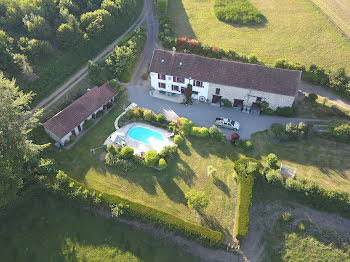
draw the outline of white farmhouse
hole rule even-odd
[[[275,110],[279,107],[288,107],[292,106],[298,91],[301,77],[301,72],[258,65],[204,57],[192,54],[178,53],[173,47],[173,51],[155,50],[152,59],[150,70],[151,86],[160,92],[176,95],[185,95],[188,84],[192,84],[192,98],[202,101],[207,101],[220,104],[223,99],[227,99],[232,103],[233,107],[249,112],[251,108],[255,107],[260,108],[260,102],[265,101],[269,103],[269,107]]]
[[[95,87],[68,106],[43,124],[46,133],[53,139],[63,145],[70,140],[70,136],[79,134],[83,129],[83,125],[85,121],[96,117],[98,112],[103,113],[104,110],[112,106],[114,99],[118,92],[107,83],[106,83],[99,87]]]

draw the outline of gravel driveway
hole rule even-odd
[[[235,111],[231,108],[213,106],[210,104],[202,102],[198,102],[188,106],[165,100],[153,97],[149,93],[149,85],[148,81],[139,81],[142,83],[135,85],[131,83],[127,86],[129,97],[129,101],[134,102],[139,106],[153,110],[157,114],[162,113],[167,119],[172,120],[176,119],[178,117],[185,117],[195,122],[195,125],[208,127],[212,126],[216,117],[226,117],[241,123],[240,129],[238,132],[243,139],[249,139],[252,134],[258,131],[266,130],[274,123],[278,123],[285,124],[290,122],[295,123],[308,120],[310,119],[294,118],[288,118],[276,116],[272,116],[254,115]],[[233,131],[227,129],[221,129],[226,135]]]

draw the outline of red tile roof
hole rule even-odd
[[[301,76],[301,72],[297,71],[287,70],[258,65],[205,57],[191,54],[177,53],[174,57],[170,51],[156,49],[154,52],[150,68],[150,72],[160,73],[173,76],[189,78],[206,82],[251,89],[290,96],[296,96]]]
[[[62,138],[89,117],[93,113],[104,104],[114,97],[118,92],[114,89],[107,83],[106,83],[99,87],[95,87],[85,94],[76,100],[71,104],[44,123],[44,127],[51,132],[61,139]]]

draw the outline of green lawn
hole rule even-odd
[[[214,0],[169,0],[169,15],[171,16],[177,36],[184,36],[197,39],[204,43],[221,47],[225,49],[232,49],[240,53],[247,54],[256,54],[264,63],[271,64],[277,59],[282,58],[286,58],[292,61],[302,63],[306,65],[315,64],[322,66],[328,69],[334,69],[340,67],[346,67],[350,70],[350,44],[332,24],[327,19],[324,15],[320,14],[312,4],[307,0],[298,0],[294,1],[284,0],[250,0],[255,7],[267,18],[267,22],[266,26],[254,27],[237,27],[220,21],[215,17],[214,10]]]
[[[104,141],[114,130],[114,121],[116,116],[121,113],[120,104],[127,104],[127,95],[125,92],[117,104],[109,114],[102,118],[101,122],[93,128],[69,151],[64,150],[59,153],[53,150],[53,156],[59,164],[59,168],[75,179],[99,190],[124,197],[170,213],[189,221],[205,225],[222,232],[227,236],[231,235],[233,231],[236,184],[232,175],[233,162],[240,157],[231,145],[221,145],[214,142],[201,139],[194,139],[186,140],[186,145],[179,150],[179,156],[171,161],[167,169],[161,172],[148,168],[140,168],[135,171],[123,173],[113,168],[108,168],[100,158],[103,149],[96,150],[96,155],[92,155],[89,150],[100,146]],[[184,194],[192,188],[204,191],[210,200],[209,206],[201,216],[187,207],[186,200]],[[207,165],[212,165],[218,170],[216,182],[211,183],[207,175]]]
[[[200,261],[199,259],[188,254],[180,247],[164,239],[160,239],[149,233],[136,230],[132,227],[113,220],[91,214],[74,207],[66,201],[56,199],[46,193],[42,192],[36,197],[27,198],[11,208],[8,214],[0,219],[0,252],[2,261],[34,261],[38,262],[57,261],[105,261],[131,262]]]
[[[350,189],[350,145],[328,141],[315,137],[313,139],[300,142],[296,142],[278,143],[271,138],[266,131],[257,133],[252,136],[252,140],[254,148],[250,156],[264,162],[266,157],[269,153],[275,153],[279,158],[279,165],[281,162],[297,169],[297,176],[314,180],[320,185],[331,188],[337,188],[349,191]]]

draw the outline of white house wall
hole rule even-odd
[[[152,88],[156,89],[157,90],[172,93],[181,94],[181,87],[186,88],[187,88],[187,85],[191,82],[191,85],[193,85],[193,80],[195,80],[202,81],[199,79],[191,79],[191,81],[186,77],[184,83],[173,82],[173,76],[167,75],[166,74],[165,80],[159,79],[158,78],[158,73],[151,72],[150,75]],[[194,94],[192,98],[199,99],[202,95],[207,101],[208,97],[208,93],[209,83],[205,82],[203,82],[203,86],[201,87],[192,86],[192,90],[198,92],[198,96],[197,98]],[[171,89],[173,84],[174,85],[179,86],[179,91],[175,91]],[[159,88],[158,83],[165,83],[166,87],[165,89],[163,88]]]
[[[232,102],[234,101],[234,99],[244,100],[243,104],[246,106],[252,106],[253,103],[256,102],[257,97],[261,97],[263,101],[269,102],[269,107],[274,110],[278,107],[289,107],[293,105],[295,97],[272,93],[255,90],[251,89],[242,88],[211,83],[210,82],[209,87],[208,97],[211,102],[212,96],[216,94],[216,89],[219,88],[220,90],[219,96],[222,96],[222,99],[226,98]]]

